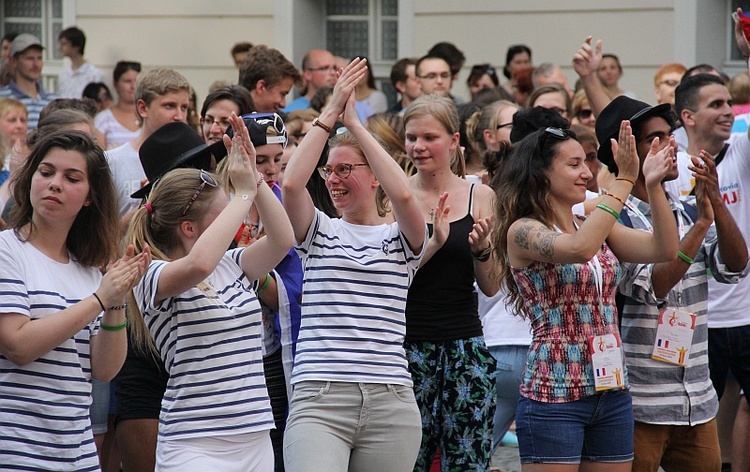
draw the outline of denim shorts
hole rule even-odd
[[[578,464],[583,461],[594,462],[627,462],[633,460],[633,432],[634,424],[631,395],[627,390],[612,390],[593,395],[580,400],[564,403],[545,403],[521,397],[516,414],[516,422],[521,464],[542,463]]]

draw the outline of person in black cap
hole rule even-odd
[[[586,184],[593,174],[585,164],[585,153],[571,131],[552,127],[538,129],[516,144],[512,156],[501,166],[504,178],[496,190],[496,206],[492,245],[508,295],[509,309],[531,321],[533,333],[516,416],[521,464],[534,464],[535,470],[560,470],[560,464],[607,463],[587,466],[592,470],[629,471],[633,457],[631,400],[619,341],[615,296],[621,261],[667,260],[676,255],[676,225],[660,183],[673,161],[670,150],[651,153],[640,177],[640,166],[629,122],[618,119],[614,144],[604,139],[605,145],[613,147],[614,159],[620,170],[618,178],[588,218],[574,216],[572,206],[585,198]],[[653,204],[653,233],[634,231],[616,222],[636,179],[642,182]]]
[[[619,286],[622,341],[629,372],[634,415],[634,471],[656,470],[660,465],[667,470],[720,470],[721,462],[715,419],[719,401],[709,378],[707,343],[707,304],[708,292],[707,271],[719,283],[736,283],[747,274],[748,255],[745,242],[721,196],[714,159],[703,151],[699,158],[693,156],[690,168],[696,183],[696,207],[677,200],[667,193],[680,229],[678,256],[656,264],[623,262]],[[649,155],[660,149],[677,149],[671,131],[674,121],[668,103],[654,106],[620,95],[603,109],[596,122],[597,137],[602,144],[597,157],[616,175],[620,170],[606,144],[616,134],[618,123],[625,119],[630,119],[639,157],[645,173]],[[653,204],[643,177],[639,176],[621,214],[621,221],[631,227],[646,231],[652,229],[654,218]],[[665,309],[681,320],[693,323],[681,355],[674,343],[670,349],[663,344],[662,339],[674,339],[660,315]],[[676,179],[678,172],[676,162],[671,165],[664,181]]]

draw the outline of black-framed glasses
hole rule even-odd
[[[208,185],[215,188],[219,185],[213,178],[212,176],[203,170],[200,170],[200,174],[201,183],[192,196],[188,202],[182,216],[185,216],[191,207],[197,199],[207,184]]]
[[[512,122],[508,122],[510,123],[499,124],[497,125],[497,129],[510,128],[514,127]]]
[[[333,167],[329,165],[322,166],[317,168],[319,174],[324,180],[328,180],[332,173],[341,179],[345,179],[349,177],[353,168],[361,166],[370,166],[366,163],[355,164],[341,163]]]
[[[541,148],[545,148],[546,140],[547,136],[550,136],[554,139],[563,141],[575,137],[575,135],[569,130],[553,127],[546,127],[544,131],[539,142]]]

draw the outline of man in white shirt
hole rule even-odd
[[[86,38],[82,30],[76,27],[69,27],[60,33],[58,39],[58,44],[61,55],[70,59],[70,65],[66,65],[60,73],[58,77],[58,95],[63,98],[82,98],[82,93],[87,84],[93,82],[104,82],[104,76],[102,72],[91,63],[85,60],[83,56],[86,42]]]

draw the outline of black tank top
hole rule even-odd
[[[472,184],[469,195],[469,212],[462,218],[450,224],[450,234],[444,245],[433,256],[427,263],[418,270],[408,292],[406,311],[406,340],[411,341],[431,341],[435,342],[465,339],[482,335],[482,326],[478,315],[476,294],[474,288],[474,270],[473,259],[467,237],[473,228],[474,220],[472,214],[474,185]],[[428,224],[431,236],[434,227]]]

